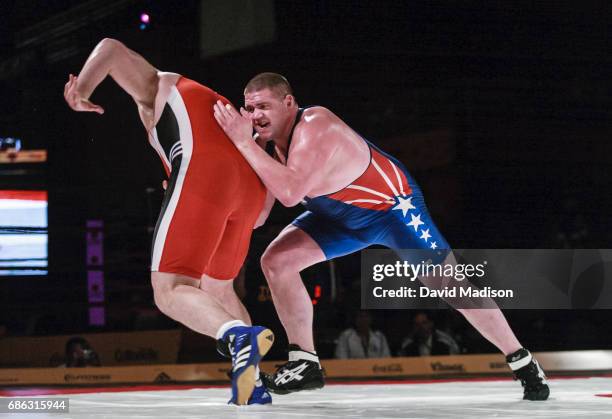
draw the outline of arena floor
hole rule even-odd
[[[43,418],[248,418],[472,418],[557,418],[561,417],[582,418],[612,418],[612,377],[606,378],[567,378],[550,380],[552,397],[546,402],[530,402],[521,400],[521,389],[519,383],[504,379],[481,379],[454,381],[405,382],[399,383],[383,382],[372,384],[330,384],[322,390],[282,396],[274,396],[274,405],[239,407],[226,405],[229,394],[228,387],[184,388],[187,386],[86,389],[1,391],[2,396],[31,396],[51,393],[56,397],[68,397],[70,401],[70,414],[15,414],[11,417]],[[73,393],[79,391],[88,391],[88,393]]]

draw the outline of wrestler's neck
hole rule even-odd
[[[288,114],[287,120],[284,126],[284,128],[281,134],[278,138],[274,140],[275,144],[278,149],[284,156],[288,156],[289,146],[291,141],[291,137],[294,127],[297,123],[296,118],[298,111],[297,103],[296,105],[290,108]]]

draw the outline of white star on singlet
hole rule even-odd
[[[410,215],[411,217],[411,222],[410,222],[405,225],[411,226],[414,228],[415,232],[417,232],[419,226],[425,224],[420,218],[421,214],[416,215],[418,216],[413,216],[415,215],[411,213]]]
[[[402,198],[404,197],[396,196],[398,203],[393,209],[394,210],[402,210],[403,216],[406,217],[407,212],[411,209],[416,209],[416,207],[411,203],[412,197],[406,198]]]
[[[429,229],[425,229],[427,230],[422,230],[422,234],[420,238],[425,240],[427,243],[428,238],[431,238],[431,235],[429,233]]]

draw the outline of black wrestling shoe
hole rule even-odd
[[[270,392],[277,394],[286,394],[299,391],[319,389],[324,386],[324,380],[323,371],[318,361],[318,357],[314,354],[304,351],[297,345],[289,344],[289,361],[278,368],[274,374],[261,374],[261,379]]]
[[[538,362],[527,349],[522,348],[514,353],[507,356],[506,360],[513,372],[515,379],[520,380],[524,390],[523,400],[540,401],[547,400],[549,396],[550,392],[545,375]]]

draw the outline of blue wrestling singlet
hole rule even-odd
[[[294,220],[292,224],[303,230],[316,241],[326,255],[327,259],[331,259],[358,251],[371,245],[381,245],[393,249],[411,249],[442,250],[450,247],[430,217],[421,191],[403,164],[364,139],[369,146],[370,154],[370,163],[364,173],[350,184],[337,192],[312,198],[306,198],[303,202],[307,211]],[[296,122],[300,119],[303,109],[300,109]],[[433,252],[443,256],[447,252]]]

